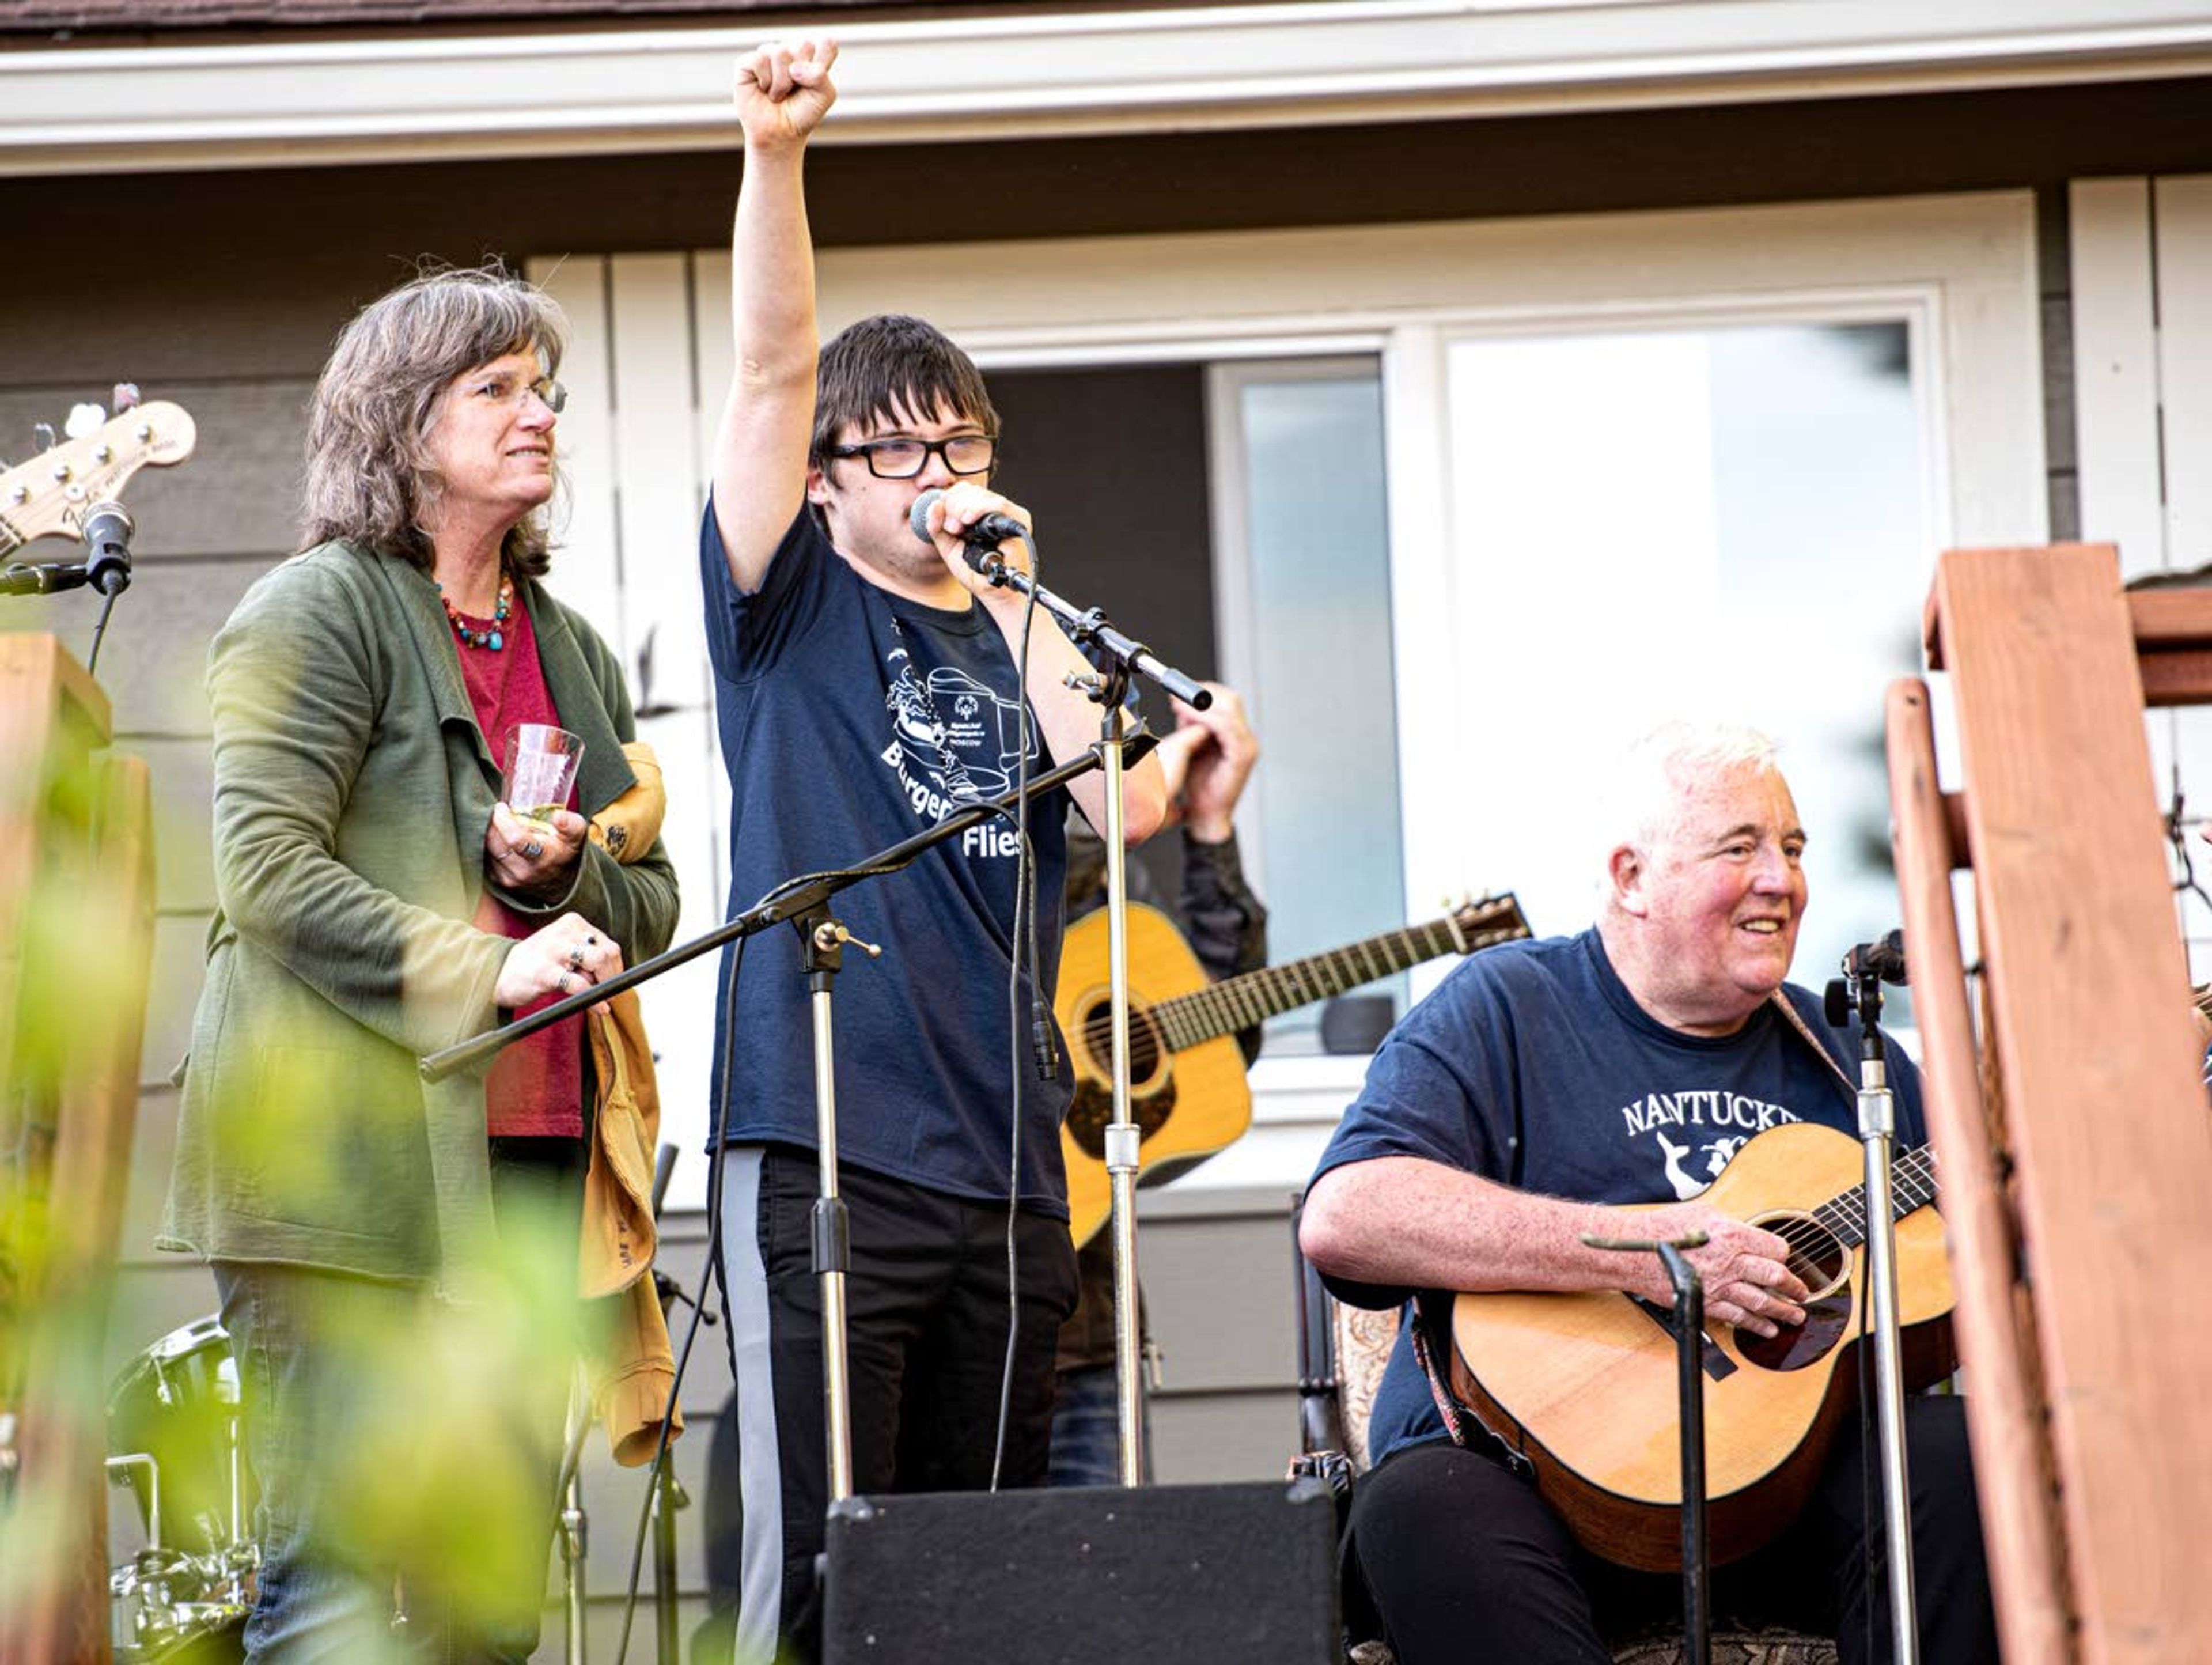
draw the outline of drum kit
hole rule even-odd
[[[134,1494],[145,1544],[110,1573],[115,1658],[136,1665],[222,1665],[243,1658],[241,1632],[253,1603],[258,1558],[253,1524],[257,1491],[240,1441],[239,1372],[226,1330],[212,1316],[181,1327],[152,1344],[115,1377],[107,1402],[110,1481]]]
[[[109,1571],[111,1636],[117,1665],[235,1665],[244,1658],[243,1629],[255,1603],[260,1558],[254,1520],[259,1492],[241,1437],[240,1370],[227,1330],[210,1315],[175,1329],[146,1348],[115,1376],[107,1396],[107,1472],[111,1486],[132,1492],[144,1542]],[[583,1510],[577,1468],[582,1441],[591,1424],[588,1394],[572,1402],[556,1525],[562,1564],[566,1626],[562,1657],[579,1664],[584,1659]],[[656,1657],[673,1662],[678,1656],[675,1514],[690,1502],[670,1467],[658,1471],[652,1506]],[[409,1622],[395,1589],[394,1632]]]

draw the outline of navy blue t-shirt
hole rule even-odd
[[[773,557],[758,594],[737,592],[710,503],[702,523],[700,556],[721,748],[732,787],[730,911],[747,909],[787,878],[848,866],[937,824],[961,798],[994,797],[1014,786],[1024,744],[1033,776],[1049,766],[1003,635],[980,605],[950,612],[896,596],[858,575],[803,508]],[[927,852],[903,872],[866,879],[834,897],[832,909],[856,937],[884,948],[879,960],[848,952],[834,987],[840,1161],[957,1195],[1000,1200],[1006,1195],[1012,1122],[1009,985],[1019,846],[1011,821],[993,817]],[[746,945],[737,1004],[728,1136],[817,1145],[809,1000],[794,929],[779,926]],[[1040,1081],[1030,1060],[1027,980],[1023,994],[1021,1204],[1066,1218],[1065,1181],[1058,1132],[1070,1092],[1066,1078]],[[1066,794],[1056,791],[1031,807],[1041,982],[1048,1017],[1062,932]],[[718,1008],[714,1089],[719,1104],[724,1014]]]
[[[1832,1056],[1824,1061],[1780,1012],[1764,1005],[1737,1033],[1718,1038],[1684,1035],[1661,1024],[1640,1007],[1610,964],[1595,928],[1575,937],[1504,944],[1465,961],[1390,1033],[1321,1161],[1315,1177],[1342,1164],[1383,1157],[1423,1158],[1540,1194],[1610,1205],[1679,1201],[1705,1190],[1741,1145],[1765,1127],[1810,1121],[1857,1136],[1858,1030],[1832,1030],[1811,993],[1788,984],[1784,993]],[[1445,1433],[1404,1326],[1378,1392],[1368,1436],[1372,1461]],[[1926,1141],[1917,1068],[1893,1043],[1887,1050],[1900,1154]]]

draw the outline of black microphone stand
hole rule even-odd
[[[1915,1665],[1918,1658],[1907,1457],[1904,1442],[1902,1367],[1895,1258],[1895,1213],[1891,1180],[1895,1121],[1895,1098],[1888,1085],[1884,1039],[1879,1029],[1882,981],[1905,981],[1902,933],[1892,932],[1882,943],[1855,946],[1843,958],[1843,977],[1830,981],[1826,991],[1826,1016],[1838,1028],[1856,1011],[1861,1036],[1861,1083],[1857,1096],[1860,1137],[1863,1150],[1867,1279],[1872,1299],[1875,1390],[1894,1665]]]
[[[417,1073],[425,1082],[441,1081],[457,1071],[483,1066],[507,1046],[732,942],[807,916],[834,894],[866,879],[897,872],[933,846],[1013,809],[1021,793],[1013,790],[963,808],[931,828],[837,872],[811,874],[702,934],[526,1017],[421,1058]],[[1040,775],[1029,784],[1029,796],[1041,797],[1102,766],[1095,750]],[[1141,729],[1125,744],[1139,758],[1157,744],[1157,737]]]
[[[995,587],[1012,587],[1059,617],[1079,648],[1095,644],[1109,657],[1109,668],[1091,677],[1068,679],[1102,708],[1101,740],[1097,749],[1105,771],[1103,847],[1106,861],[1112,1117],[1103,1132],[1103,1153],[1109,1184],[1115,1343],[1118,1479],[1125,1487],[1141,1485],[1145,1472],[1142,1363],[1137,1269],[1135,1185],[1140,1164],[1141,1133],[1133,1116],[1131,1086],[1125,829],[1122,796],[1122,736],[1128,673],[1139,671],[1197,710],[1211,706],[1212,694],[1194,679],[1155,659],[1147,647],[1113,629],[1098,607],[1081,611],[1020,570],[1008,566],[990,541],[992,532],[971,532],[967,557],[972,568]]]
[[[12,562],[0,568],[0,595],[50,594],[82,586],[90,580],[85,562]]]
[[[847,1389],[844,1279],[849,1266],[845,1211],[837,1192],[831,989],[849,933],[829,912],[829,898],[855,883],[902,869],[936,844],[1014,807],[1023,793],[1012,791],[956,811],[929,829],[843,870],[808,875],[703,934],[522,1018],[421,1059],[417,1071],[427,1083],[486,1062],[505,1046],[725,945],[786,922],[800,927],[813,1015],[818,1142],[822,1181],[812,1223],[814,1271],[822,1282],[825,1420],[830,1502],[833,1506],[851,1496],[851,1436]],[[1103,765],[1099,748],[1036,777],[1027,791],[1038,798]],[[1128,744],[1149,750],[1153,737],[1142,732]]]
[[[1709,1240],[1705,1232],[1697,1231],[1674,1240],[1617,1239],[1584,1232],[1579,1239],[1589,1247],[1611,1251],[1656,1253],[1665,1267],[1675,1299],[1670,1322],[1677,1341],[1680,1458],[1682,1496],[1681,1577],[1685,1637],[1684,1665],[1709,1665],[1711,1656],[1711,1607],[1702,1361],[1705,1344],[1701,1277],[1681,1251],[1702,1246]]]
[[[81,516],[82,535],[88,551],[87,559],[76,562],[12,562],[0,568],[0,595],[56,593],[89,585],[110,599],[130,586],[132,573],[130,544],[136,524],[120,502],[110,500],[92,505]]]

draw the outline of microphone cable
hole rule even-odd
[[[1007,1340],[1003,1364],[989,1490],[995,1494],[1000,1488],[1020,1333],[1018,1225],[1024,1093],[1024,1089],[1022,974],[1025,927],[1030,971],[1030,1006],[1028,1014],[1035,1066],[1042,1071],[1051,1030],[1039,1011],[1036,874],[1030,825],[1030,709],[1026,681],[1031,635],[1037,605],[1034,582],[1027,593],[1016,666],[1022,728],[1017,773],[1016,825],[1018,843],[1016,899],[1010,945],[1009,1006],[1010,1096],[1009,1188],[1006,1230],[1008,1296]],[[1025,537],[1033,580],[1040,567],[1034,540]],[[1054,1048],[1052,1062],[1056,1073],[1058,1061]]]
[[[118,591],[109,591],[105,593],[102,605],[94,632],[86,668],[88,675],[95,675],[100,649]]]

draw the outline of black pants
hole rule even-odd
[[[1347,1562],[1350,1606],[1370,1596],[1400,1665],[1610,1665],[1606,1638],[1681,1613],[1679,1577],[1631,1573],[1585,1555],[1534,1488],[1487,1456],[1440,1442],[1397,1452],[1357,1483]],[[1800,1520],[1781,1538],[1746,1560],[1713,1573],[1713,1607],[1718,1613],[1782,1622],[1837,1638],[1842,1665],[1886,1665],[1892,1655],[1887,1569],[1877,1564],[1870,1614],[1863,1545],[1867,1516],[1861,1422],[1854,1417],[1838,1443]],[[1999,1657],[1967,1446],[1964,1401],[1941,1396],[1906,1401],[1907,1456],[1911,1483],[1916,1596],[1922,1657],[1929,1665],[1983,1665]]]
[[[724,1475],[714,1475],[707,1515],[738,1537],[735,1558],[726,1542],[708,1545],[709,1571],[735,1572],[738,1588],[709,1590],[717,1607],[735,1607],[739,1661],[766,1659],[778,1648],[808,1657],[818,1650],[819,1611],[813,1564],[822,1547],[828,1491],[819,1283],[811,1263],[809,1222],[818,1185],[812,1152],[771,1145],[729,1151],[724,1178],[723,1246],[730,1288],[735,1390],[716,1435],[718,1454],[736,1447],[738,1507],[731,1509]],[[839,1176],[850,1220],[848,1337],[854,1492],[981,1490],[992,1483],[1009,1331],[1007,1211],[848,1167]],[[1024,1210],[1014,1224],[1021,1297],[1000,1485],[1035,1486],[1047,1471],[1056,1337],[1076,1298],[1075,1257],[1066,1222]]]

